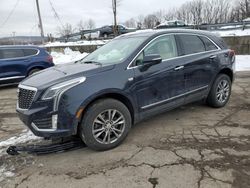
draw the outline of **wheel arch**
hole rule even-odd
[[[233,82],[234,79],[233,72],[230,68],[224,68],[220,70],[218,74],[218,75],[221,74],[225,74],[230,77],[231,82]]]
[[[34,66],[30,67],[27,71],[27,75],[26,73],[27,77],[31,71],[35,69],[43,70],[45,68],[42,66],[37,65],[39,66]]]
[[[132,102],[130,98],[125,95],[121,93],[117,92],[109,92],[105,93],[102,93],[88,100],[88,102],[83,105],[81,105],[84,109],[81,115],[81,121],[84,114],[89,107],[90,106],[95,102],[98,100],[103,99],[114,99],[119,101],[125,105],[128,109],[131,115],[132,123],[133,124],[135,120],[135,107],[134,107]]]

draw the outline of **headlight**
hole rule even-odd
[[[75,79],[74,79],[63,82],[55,85],[46,90],[46,91],[42,97],[42,100],[48,100],[53,98],[57,96],[59,93],[64,92],[69,89],[85,81],[86,79],[86,77],[80,77]]]

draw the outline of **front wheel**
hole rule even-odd
[[[125,105],[119,101],[112,99],[103,99],[97,101],[89,107],[84,115],[83,119],[80,126],[80,136],[87,146],[92,149],[97,150],[106,150],[111,149],[119,145],[126,137],[131,127],[131,116],[129,111]]]
[[[212,86],[209,94],[207,100],[208,105],[209,105],[213,107],[218,108],[222,107],[226,105],[230,97],[231,93],[231,89],[232,83],[230,77],[224,74],[219,74],[215,80]]]

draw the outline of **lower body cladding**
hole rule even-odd
[[[57,112],[53,111],[53,101],[49,102],[42,102],[38,103],[40,104],[33,103],[30,109],[23,109],[17,108],[17,110],[19,117],[24,124],[29,127],[30,130],[37,136],[48,138],[62,137],[66,137],[77,134],[78,119],[73,115],[68,114],[70,113],[65,113],[61,115],[58,115]]]

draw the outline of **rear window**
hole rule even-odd
[[[1,50],[0,55],[1,53],[0,58],[1,59],[14,58],[23,57],[24,55],[23,50],[21,49],[1,49],[0,52]]]
[[[182,55],[187,55],[206,51],[203,41],[197,36],[195,35],[178,35],[179,40],[180,40],[182,45],[183,53]]]
[[[24,55],[25,56],[29,56],[36,55],[38,51],[37,49],[23,49]]]
[[[200,37],[204,43],[205,45],[206,51],[215,50],[217,50],[218,49],[215,44],[211,42],[208,38],[201,36]]]

